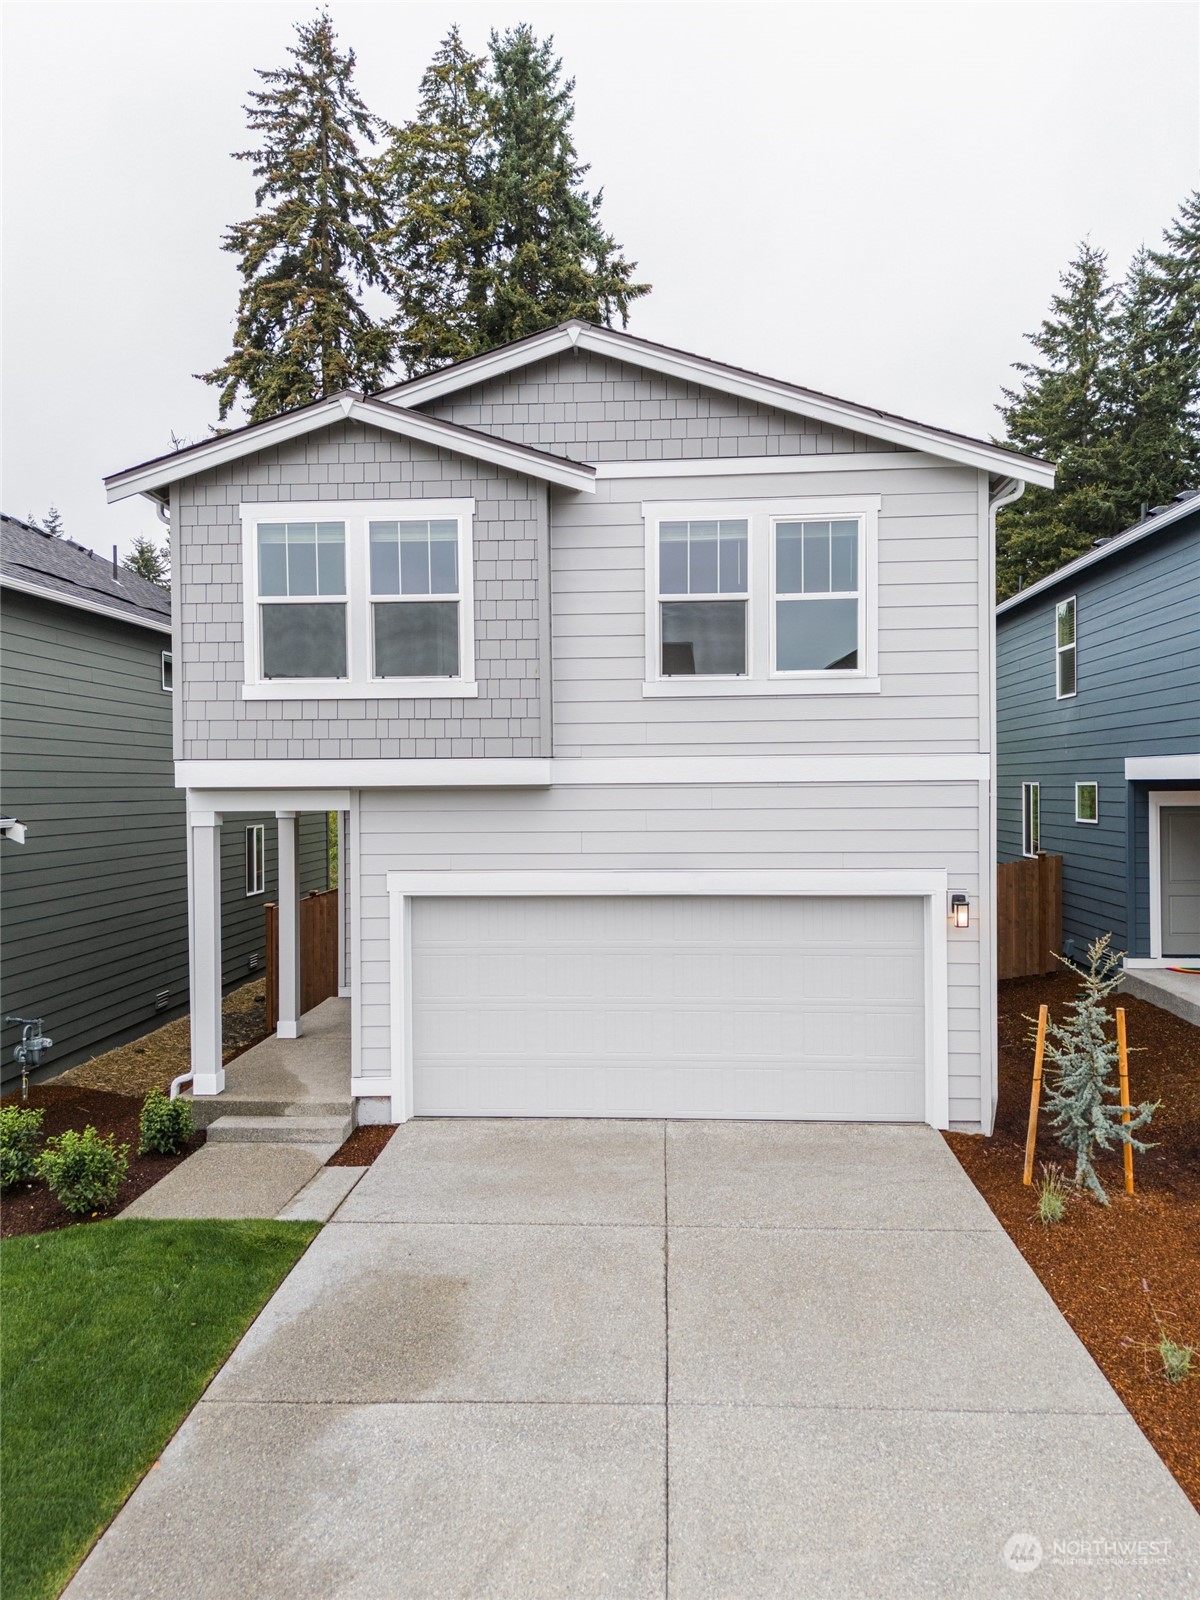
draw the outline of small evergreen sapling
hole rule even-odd
[[[194,1121],[189,1103],[182,1099],[171,1100],[159,1089],[152,1089],[145,1099],[140,1117],[138,1155],[173,1155],[180,1151],[194,1132]]]
[[[1061,957],[1061,961],[1083,980],[1083,990],[1069,1006],[1070,1017],[1062,1024],[1051,1021],[1047,1030],[1045,1052],[1050,1071],[1046,1107],[1049,1123],[1057,1130],[1060,1143],[1075,1156],[1075,1187],[1086,1187],[1102,1205],[1109,1202],[1093,1167],[1093,1150],[1127,1142],[1140,1152],[1150,1147],[1135,1138],[1134,1131],[1148,1124],[1158,1104],[1143,1103],[1135,1109],[1128,1124],[1123,1124],[1119,1088],[1112,1078],[1118,1062],[1118,1046],[1105,1030],[1109,1019],[1103,1001],[1120,983],[1120,957],[1110,950],[1111,934],[1107,934],[1090,944],[1086,970]]]

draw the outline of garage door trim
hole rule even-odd
[[[422,871],[389,871],[386,878],[390,910],[391,1119],[402,1123],[413,1116],[413,1048],[411,959],[411,901],[430,897],[611,896],[726,896],[919,897],[925,901],[925,1121],[940,1130],[949,1127],[947,948],[947,873],[942,870],[857,872],[849,871],[674,871],[532,870]]]

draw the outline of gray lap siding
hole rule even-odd
[[[183,694],[180,755],[186,759],[314,759],[461,756],[513,757],[546,755],[547,687],[540,670],[539,645],[548,600],[539,583],[538,549],[546,518],[544,486],[532,480],[351,422],[186,480],[173,498],[180,601],[178,682]],[[475,621],[478,698],[243,701],[244,663],[241,503],[404,499],[473,498]]]

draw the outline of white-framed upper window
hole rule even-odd
[[[643,504],[646,533],[646,676],[642,691],[647,697],[877,692],[876,550],[879,495],[841,499]]]
[[[250,897],[265,893],[265,824],[253,824],[246,827],[245,834],[245,868],[246,896]]]
[[[245,588],[246,679],[243,694],[248,698],[455,698],[476,696],[472,591],[472,544],[473,500],[415,500],[407,502],[330,502],[242,505]]]
[[[173,656],[171,651],[161,651],[161,687],[164,692],[173,692]]]
[[[1098,824],[1098,783],[1093,782],[1076,782],[1075,787],[1075,819],[1077,823]]]
[[[1070,597],[1059,602],[1055,609],[1055,651],[1056,699],[1072,698],[1077,692],[1077,644],[1076,597]]]
[[[1040,785],[1036,782],[1022,783],[1022,854],[1027,857],[1037,856],[1040,850]]]

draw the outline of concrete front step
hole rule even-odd
[[[231,1095],[228,1090],[219,1095],[208,1097],[194,1097],[189,1094],[184,1095],[191,1106],[195,1127],[208,1128],[216,1121],[230,1116],[239,1118],[348,1117],[352,1116],[352,1104],[350,1098],[292,1101]]]
[[[353,1117],[302,1115],[261,1116],[227,1115],[219,1117],[208,1126],[207,1143],[278,1144],[339,1147],[351,1133]]]

